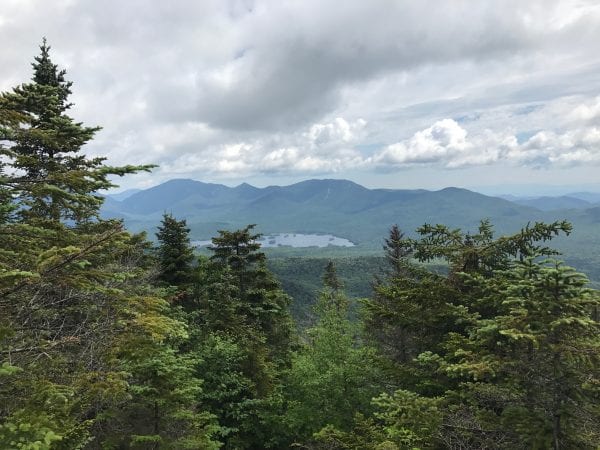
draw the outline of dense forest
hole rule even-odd
[[[193,254],[186,220],[165,213],[152,245],[144,234],[127,233],[121,221],[101,218],[102,191],[111,188],[115,177],[150,170],[152,166],[111,167],[101,158],[87,158],[81,150],[100,128],[84,126],[69,116],[71,83],[51,60],[45,41],[33,64],[33,79],[0,95],[0,411],[0,449],[286,449],[596,449],[600,443],[599,293],[589,288],[586,277],[560,262],[550,240],[572,232],[568,222],[534,223],[511,235],[495,236],[492,224],[484,220],[475,234],[439,225],[423,225],[411,239],[392,223],[384,247],[385,268],[362,274],[373,282],[364,299],[351,306],[334,259],[323,265],[297,268],[299,286],[304,272],[319,270],[322,284],[300,326],[293,318],[294,302],[271,272],[252,225],[218,233],[205,257]],[[448,270],[433,270],[427,263],[443,264]]]

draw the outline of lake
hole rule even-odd
[[[278,233],[274,234],[263,235],[258,241],[264,248],[280,247],[284,246],[297,248],[304,247],[325,247],[329,246],[352,247],[356,245],[347,239],[334,236],[330,234],[310,234],[288,233]],[[197,240],[190,243],[195,247],[206,247],[213,243],[209,240]]]

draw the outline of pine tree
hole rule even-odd
[[[547,266],[539,258],[558,253],[544,243],[562,232],[568,234],[572,227],[566,222],[528,226],[514,235],[495,238],[490,223],[484,221],[475,235],[441,226],[425,225],[419,229],[420,239],[408,241],[403,247],[412,249],[414,257],[424,262],[439,258],[446,260],[449,268],[448,276],[431,274],[404,261],[398,266],[403,270],[390,270],[393,275],[376,283],[374,298],[367,302],[367,322],[371,335],[398,364],[399,386],[429,396],[443,394],[447,409],[437,437],[439,444],[475,448],[589,448],[598,435],[597,423],[598,410],[593,406],[597,376],[598,339],[593,337],[599,327],[590,314],[597,297],[584,288],[585,280],[578,274],[557,264]],[[437,311],[448,311],[434,327]],[[574,432],[574,423],[585,424],[582,432]],[[424,335],[419,335],[419,329],[428,330]]]
[[[445,390],[445,385],[439,386],[431,380],[421,380],[421,375],[414,366],[413,361],[421,352],[439,350],[445,334],[454,329],[454,323],[465,313],[455,304],[460,293],[442,276],[428,271],[409,259],[417,242],[404,237],[397,226],[392,226],[384,249],[388,266],[383,275],[376,277],[373,287],[373,297],[364,301],[365,325],[368,334],[382,352],[393,361],[403,366],[404,382],[408,383],[410,379],[414,380],[410,388],[415,388],[419,383],[426,392]]]
[[[266,345],[273,361],[285,362],[291,343],[292,323],[288,308],[290,299],[283,291],[275,278],[266,267],[266,255],[260,251],[258,240],[261,234],[251,234],[255,225],[249,225],[243,229],[234,231],[220,231],[219,236],[212,239],[213,244],[209,249],[215,253],[210,259],[220,267],[229,271],[236,281],[235,285],[239,298],[239,304],[238,314],[243,315],[246,324],[259,332],[266,341]]]
[[[81,222],[96,217],[103,200],[98,191],[114,186],[108,179],[108,175],[121,175],[147,169],[151,166],[110,167],[104,164],[105,158],[87,158],[81,154],[81,148],[93,138],[99,127],[86,127],[65,114],[71,105],[68,101],[72,83],[65,80],[65,71],[60,71],[49,59],[49,48],[44,41],[40,48],[41,53],[33,64],[34,74],[31,83],[24,84],[1,96],[1,104],[8,114],[25,116],[26,122],[14,122],[5,130],[11,144],[6,153],[11,160],[10,165],[23,174],[11,177],[9,183],[20,191],[19,200],[24,208],[19,208],[22,216],[33,220],[55,222],[65,219]]]
[[[238,287],[242,296],[250,289],[255,279],[257,272],[256,268],[264,264],[265,258],[265,254],[259,251],[260,247],[258,240],[261,236],[260,234],[251,234],[256,224],[251,224],[242,229],[233,231],[219,230],[219,236],[212,238],[212,244],[209,248],[213,253],[210,259],[224,267],[228,267],[238,280]]]
[[[384,240],[385,244],[383,247],[384,252],[391,274],[395,276],[400,276],[406,271],[407,267],[408,259],[413,253],[412,245],[412,241],[406,238],[405,234],[400,230],[397,224],[394,224],[391,228],[388,237]]]
[[[335,264],[332,260],[329,260],[325,268],[323,279],[323,284],[324,288],[332,291],[332,293],[336,293],[341,290],[343,286],[339,279],[337,275],[337,270]]]

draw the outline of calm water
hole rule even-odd
[[[307,234],[280,233],[276,234],[264,235],[259,241],[262,247],[266,248],[283,246],[294,247],[326,247],[330,245],[334,246],[351,247],[355,244],[344,238],[337,237],[329,234],[322,235],[312,234]],[[211,240],[202,240],[200,241],[192,241],[192,245],[196,247],[203,247],[211,245]]]

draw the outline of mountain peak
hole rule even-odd
[[[235,187],[234,189],[243,190],[256,190],[260,188],[258,188],[249,184],[245,182],[243,182]]]

